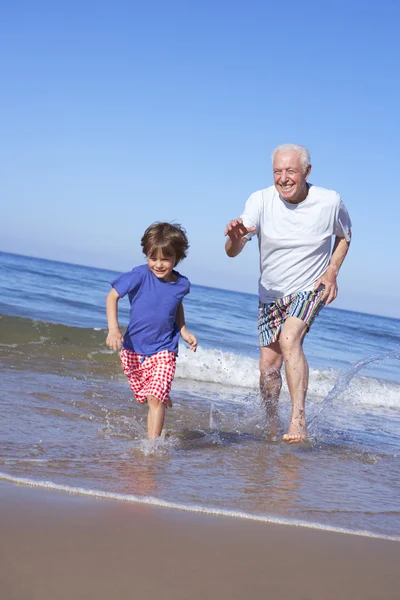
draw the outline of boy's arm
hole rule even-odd
[[[176,315],[175,321],[179,330],[180,332],[182,328],[186,326],[185,321],[184,311],[182,301],[178,306],[177,310]]]
[[[122,348],[123,337],[120,331],[118,320],[118,301],[120,297],[114,288],[112,288],[107,296],[106,303],[106,312],[109,331],[106,340],[106,344],[111,350],[116,351]]]
[[[186,327],[183,304],[182,305],[182,301],[178,306],[175,321],[180,332],[182,339],[189,344],[191,350],[196,351],[198,342],[196,336],[189,332]]]

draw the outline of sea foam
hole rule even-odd
[[[258,360],[230,352],[224,352],[220,350],[198,348],[196,354],[181,346],[177,363],[176,377],[180,379],[217,384],[228,387],[247,389],[256,392],[259,384]],[[372,406],[400,409],[400,385],[382,380],[363,376],[354,376],[359,370],[352,366],[344,373],[348,375],[346,386],[336,401],[347,400],[349,393],[353,403],[359,403]],[[309,395],[318,400],[324,399],[336,384],[339,377],[343,379],[343,374],[333,370],[310,369],[309,386]],[[284,377],[283,391],[287,392],[287,385]]]

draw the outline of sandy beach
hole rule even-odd
[[[232,599],[255,598],[318,600],[342,599],[398,600],[400,544],[396,542],[280,525],[251,522],[232,518],[190,514],[176,510],[157,508],[117,501],[83,497],[2,483],[0,487],[0,570],[1,600],[11,600],[132,599],[196,600],[206,598]]]

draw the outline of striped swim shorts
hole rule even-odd
[[[322,298],[325,289],[319,289],[315,291],[306,291],[286,296],[270,303],[264,303],[260,301],[259,305],[258,326],[259,338],[260,346],[266,347],[279,339],[280,332],[287,317],[297,317],[306,323],[309,329],[314,320],[324,305]]]
[[[124,348],[121,350],[120,359],[124,372],[128,379],[132,391],[136,399],[140,403],[146,403],[148,395],[152,395],[163,402],[167,402],[175,372],[176,364],[176,353],[166,350],[147,357]]]

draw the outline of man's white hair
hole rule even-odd
[[[281,153],[295,152],[299,153],[300,157],[301,164],[304,172],[306,172],[307,168],[311,165],[311,161],[310,154],[307,148],[303,146],[296,144],[282,144],[274,149],[272,156],[272,163],[274,161],[276,154]]]

